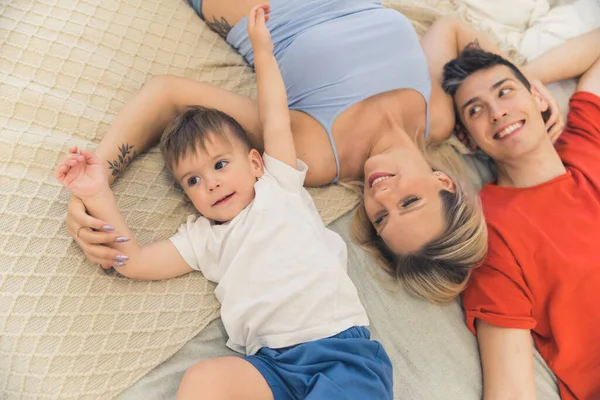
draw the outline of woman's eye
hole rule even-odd
[[[193,176],[188,179],[188,186],[193,186],[199,183],[200,179],[198,176]]]
[[[219,161],[215,164],[215,169],[218,170],[225,167],[230,162],[223,160]]]
[[[409,206],[415,202],[419,200],[420,200],[420,198],[415,196],[412,196],[408,198],[402,203],[402,207],[405,208]]]
[[[470,108],[468,113],[470,117],[471,116],[472,116],[478,112],[481,108],[480,106],[475,106],[471,108]]]
[[[383,221],[384,219],[387,215],[388,214],[384,214],[380,216],[372,223],[375,225],[380,225]]]
[[[502,88],[499,92],[499,97],[501,97],[513,90],[510,88]]]

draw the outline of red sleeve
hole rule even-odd
[[[582,166],[590,167],[590,164],[600,165],[600,97],[592,93],[583,91],[574,93],[569,102],[569,110],[565,130],[555,145],[563,162],[577,167]]]
[[[466,322],[469,329],[475,334],[475,320],[479,319],[492,325],[505,328],[532,329],[536,326],[536,321],[533,317],[532,295],[525,282],[521,268],[517,263],[512,253],[500,235],[493,228],[489,226],[489,249],[485,262],[479,267],[475,269],[462,296],[462,300],[465,311]]]

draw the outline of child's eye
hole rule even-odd
[[[214,167],[217,171],[218,170],[225,167],[230,162],[223,160],[221,160],[217,162]]]
[[[402,202],[402,207],[405,208],[417,201],[421,199],[420,198],[415,196],[411,196],[404,200],[403,204]]]
[[[194,177],[190,177],[187,182],[188,184],[188,186],[193,186],[199,183],[200,179],[198,176],[192,176]]]
[[[479,111],[480,111],[481,107],[479,106],[474,106],[469,109],[468,114],[469,116],[473,116],[475,114]]]
[[[376,226],[381,224],[387,215],[387,213],[384,213],[376,219],[373,223]]]
[[[499,97],[505,96],[503,95],[510,93],[508,92],[512,91],[512,89],[507,87],[506,88],[502,88],[499,92]]]

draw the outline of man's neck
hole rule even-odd
[[[523,188],[535,186],[549,181],[567,172],[558,154],[549,140],[545,140],[535,151],[521,157],[517,160],[502,163],[496,162],[498,173],[497,185],[518,188]]]

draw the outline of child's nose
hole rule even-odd
[[[220,182],[216,179],[212,179],[208,181],[207,184],[209,191],[212,191],[220,187]]]

